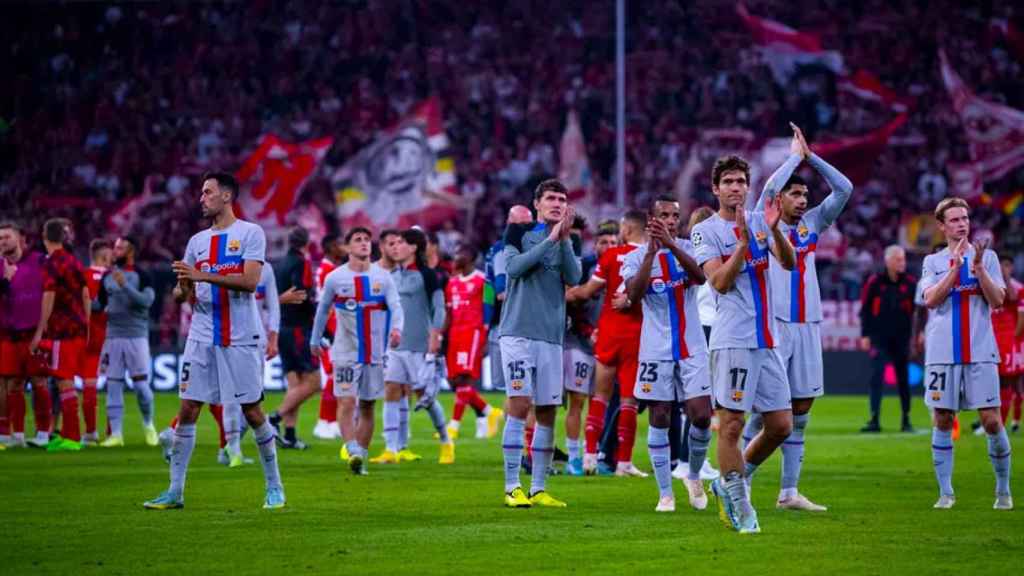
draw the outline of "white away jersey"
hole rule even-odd
[[[188,338],[203,343],[221,346],[242,345],[257,345],[264,339],[260,315],[257,307],[255,293],[231,290],[202,282],[195,285],[194,309]],[[266,241],[264,231],[258,225],[242,220],[238,220],[223,230],[206,229],[193,236],[187,245],[184,262],[202,271],[222,275],[239,275],[243,273],[245,261],[265,262]]]
[[[403,330],[404,317],[399,294],[390,273],[376,264],[371,264],[367,272],[354,272],[346,263],[332,271],[326,278],[315,318],[312,337],[314,342],[318,342],[326,325],[330,310],[335,309],[336,327],[332,348],[336,361],[369,364],[380,364],[387,349],[388,335],[391,329]]]
[[[707,346],[700,321],[697,301],[699,286],[688,275],[681,264],[669,250],[662,248],[657,253],[653,261],[649,283],[642,301],[643,317],[639,350],[639,360],[659,361],[680,360],[707,353]],[[636,276],[648,247],[644,245],[629,253],[621,269],[621,275],[624,282]],[[693,247],[688,240],[676,240],[677,246],[693,257]]]
[[[840,172],[816,155],[812,154],[808,161],[825,179],[832,191],[821,203],[807,211],[798,223],[792,226],[783,221],[779,221],[779,230],[788,237],[795,250],[796,264],[793,270],[785,270],[773,256],[770,260],[770,278],[774,300],[774,314],[777,319],[793,323],[822,322],[822,315],[820,291],[816,268],[816,251],[819,235],[836,221],[852,194],[852,183]],[[767,199],[776,196],[789,177],[802,161],[800,155],[791,155],[767,182],[756,209],[761,211]]]
[[[925,364],[938,364],[998,363],[1000,359],[991,320],[991,308],[982,293],[979,279],[971,272],[970,267],[975,251],[972,245],[959,272],[959,278],[947,298],[938,308],[930,310],[926,333]],[[922,268],[921,286],[923,292],[939,283],[951,268],[952,262],[948,247],[939,252],[925,257]],[[995,284],[1005,288],[996,252],[986,249],[982,259],[982,264]]]
[[[732,288],[717,298],[716,317],[711,329],[710,346],[712,350],[734,348],[747,349],[774,348],[776,331],[770,282],[768,280],[769,255],[773,240],[763,212],[749,212],[746,217],[750,238],[745,263]],[[691,234],[691,240],[696,251],[696,259],[699,266],[716,257],[724,263],[732,254],[738,241],[736,224],[724,219],[717,213],[697,225]]]

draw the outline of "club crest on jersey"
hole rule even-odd
[[[942,396],[941,392],[937,391],[933,391],[931,395],[932,401],[936,402],[941,401]]]
[[[236,239],[231,239],[233,240],[229,240],[227,250],[228,248],[228,252],[239,252],[241,249],[241,244],[240,240]]]
[[[523,386],[523,381],[519,380],[513,380],[510,385],[512,390],[517,392],[522,390]]]
[[[798,226],[798,235],[801,240],[805,240],[808,236],[810,231],[805,225]]]
[[[744,394],[742,390],[734,390],[731,395],[732,399],[734,402],[738,402],[742,401],[743,397]]]
[[[761,231],[759,231],[755,233],[755,240],[760,244],[765,242],[767,237],[765,233]]]
[[[372,284],[371,289],[372,294],[380,294],[382,291],[382,284],[379,282],[375,282],[377,283]]]
[[[641,384],[641,391],[646,394],[650,393],[652,389],[651,384],[646,382]]]

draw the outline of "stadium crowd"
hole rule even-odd
[[[80,258],[89,239],[110,231],[109,213],[142,193],[158,198],[122,224],[140,239],[140,260],[164,264],[181,255],[171,252],[199,228],[195,194],[204,169],[236,166],[263,133],[272,132],[295,141],[328,135],[336,139],[322,169],[306,185],[299,201],[333,214],[335,200],[328,173],[374,139],[374,135],[427,95],[440,96],[463,193],[487,199],[458,227],[482,249],[494,241],[510,205],[523,200],[539,180],[558,171],[557,147],[569,108],[579,111],[597,199],[610,204],[614,195],[614,3],[517,1],[502,4],[383,0],[340,3],[258,1],[242,5],[74,4],[39,19],[42,8],[30,5],[9,6],[9,80],[0,138],[4,149],[0,198],[6,215],[34,234],[48,217],[65,216],[74,220]],[[946,162],[967,160],[963,129],[947,98],[938,69],[937,48],[944,46],[967,84],[985,98],[1024,109],[1020,60],[991,29],[991,22],[1015,17],[1011,3],[983,7],[942,0],[925,8],[912,1],[854,3],[750,1],[748,10],[821,35],[825,47],[841,52],[848,70],[868,69],[897,94],[917,98],[906,123],[889,142],[839,228],[842,236],[834,265],[821,255],[823,296],[854,299],[885,246],[897,241],[904,216],[925,212],[950,189]],[[741,128],[766,137],[785,135],[785,121],[795,120],[815,142],[868,132],[892,120],[893,110],[839,90],[830,75],[811,71],[785,88],[776,85],[731,5],[703,0],[630,5],[628,20],[627,189],[631,203],[642,206],[656,194],[673,190],[702,130]],[[1024,253],[1024,232],[1018,219],[979,205],[972,214],[976,229],[992,229],[1001,252]],[[1024,172],[1018,170],[985,188],[993,197],[1020,189]],[[713,205],[705,171],[697,171],[695,201]],[[177,318],[158,302],[153,315]]]

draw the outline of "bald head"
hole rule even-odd
[[[522,224],[531,223],[533,219],[532,213],[529,208],[523,205],[513,205],[509,211],[508,218],[508,224]]]

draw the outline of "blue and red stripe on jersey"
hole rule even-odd
[[[747,274],[750,282],[755,318],[755,330],[758,348],[774,348],[774,342],[769,323],[770,319],[768,285],[766,275],[769,265],[767,242],[765,248],[761,248],[755,236],[748,244],[748,249],[745,255],[746,263],[744,270]],[[739,239],[739,228],[733,228],[735,235]],[[752,231],[747,230],[749,234],[753,235]]]
[[[800,241],[798,227],[790,230],[790,239],[796,253],[796,265],[790,273],[790,287],[791,291],[790,306],[790,322],[806,323],[806,298],[806,282],[807,258],[815,251],[818,238],[817,233],[810,233],[805,241]]]
[[[981,294],[979,279],[970,275],[969,264],[965,255],[964,262],[960,268],[957,284],[952,288],[952,317],[953,359],[955,364],[963,364],[972,362],[971,345],[971,330],[970,297]],[[955,262],[951,260],[949,265],[954,266]]]
[[[664,283],[664,294],[668,302],[672,342],[673,359],[677,361],[686,359],[691,356],[685,339],[687,322],[685,306],[685,291],[692,283],[687,273],[676,265],[676,258],[668,252],[660,252],[658,256],[661,275],[656,279]],[[648,294],[659,294],[652,287],[648,289]]]
[[[372,363],[372,310],[382,310],[388,312],[388,317],[385,322],[387,333],[390,322],[390,313],[386,301],[386,296],[382,293],[378,295],[373,295],[369,276],[362,275],[353,277],[355,297],[335,296],[334,303],[336,314],[351,312],[355,313],[357,346],[357,358],[360,363],[367,364]]]
[[[229,290],[224,287],[211,285],[211,312],[213,333],[212,337],[214,345],[225,346],[231,346],[231,300]],[[214,235],[210,236],[209,257],[209,273],[225,276],[230,275],[240,275],[245,271],[240,249],[237,255],[228,255],[228,233]]]

